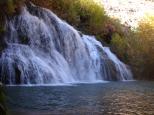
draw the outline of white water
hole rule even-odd
[[[5,37],[8,44],[8,46],[2,54],[0,61],[0,77],[2,82],[8,84],[39,84],[41,85],[46,84],[77,83],[84,82],[89,83],[93,83],[102,81],[107,80],[132,80],[132,75],[128,67],[123,63],[111,52],[109,48],[101,46],[101,43],[95,40],[95,37],[91,36],[83,35],[79,34],[77,30],[76,30],[65,22],[61,20],[54,14],[49,10],[33,6],[28,7],[28,9],[24,7],[22,14],[7,22],[7,28],[8,32]]]

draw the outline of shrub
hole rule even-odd
[[[7,112],[5,104],[5,98],[2,87],[0,84],[0,111],[1,115],[7,115]]]
[[[132,69],[136,77],[141,79],[145,76],[148,79],[154,79],[153,75],[154,75],[153,69],[154,67],[154,32],[154,16],[149,16],[142,20],[142,22],[140,23],[138,28],[134,31],[130,30],[131,29],[121,24],[119,20],[111,18],[105,14],[105,12],[102,4],[100,4],[101,0],[97,0],[98,2],[96,2],[96,0],[27,0],[26,1],[31,1],[35,4],[49,9],[51,10],[64,20],[65,20],[79,30],[87,34],[91,34],[96,36],[98,40],[102,42],[103,44],[105,40],[110,46],[111,46],[113,51],[117,54],[120,59],[126,63],[132,66]],[[2,0],[0,2],[0,6],[2,10],[0,10],[0,36],[2,39],[1,34],[5,31],[4,28],[4,23],[5,19],[4,15],[8,15],[11,16],[19,12],[23,3],[25,0]],[[0,52],[3,48],[0,47]]]
[[[128,62],[128,53],[127,55],[128,51],[127,53],[128,49],[127,42],[125,39],[127,38],[123,38],[125,37],[118,35],[120,34],[115,33],[112,37],[111,44],[112,47],[111,47],[113,51],[117,54],[120,59],[125,59],[122,61]]]
[[[142,75],[146,77],[144,78],[150,79],[154,79],[154,16],[148,16],[144,18],[140,23],[136,33],[136,37],[133,39],[136,39],[136,46],[135,44],[133,48],[134,52],[134,56],[136,51],[138,55],[138,59],[134,59],[137,63],[137,68],[140,73],[138,77],[142,77]]]
[[[118,35],[114,35],[111,43],[112,43],[111,45],[118,56],[122,58],[121,59],[131,65],[133,71],[136,78],[139,79],[150,79],[154,80],[154,16],[147,16],[139,23],[139,27],[133,32],[129,32],[129,36],[125,37],[127,36],[122,37]]]
[[[29,0],[32,1],[34,4],[45,7],[51,10],[55,13],[61,18],[64,20],[65,20],[70,24],[72,25],[79,30],[83,32],[88,34],[92,34],[102,38],[104,38],[103,35],[104,37],[103,31],[104,33],[105,21],[109,20],[108,19],[108,16],[106,15],[102,4],[101,4],[101,0],[97,0],[98,1],[100,1],[100,2],[95,2],[97,1],[95,0],[45,0]]]

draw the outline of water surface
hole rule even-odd
[[[112,82],[100,84],[81,84],[69,86],[48,86],[26,87],[7,87],[7,93],[8,105],[13,115],[18,115],[73,115],[154,115],[154,82],[143,82],[135,81],[133,82]]]

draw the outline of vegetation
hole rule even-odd
[[[133,71],[136,78],[141,79],[154,79],[154,70],[153,72],[154,64],[154,18],[153,16],[149,16],[143,20],[142,20],[138,27],[135,31],[129,30],[131,29],[121,24],[118,20],[111,18],[106,15],[102,4],[100,4],[100,0],[26,0],[26,3],[30,1],[39,6],[41,6],[47,8],[51,10],[64,20],[65,20],[79,30],[87,34],[91,34],[96,36],[98,40],[100,40],[104,44],[104,40],[118,56],[120,59],[131,66]],[[1,0],[0,2],[0,6],[2,10],[0,12],[0,36],[2,36],[5,32],[4,26],[5,22],[5,18],[20,13],[22,7],[25,0]],[[1,51],[3,49],[1,48],[0,48]],[[0,46],[2,46],[1,43]]]
[[[29,0],[31,1],[35,4],[39,6],[45,7],[51,10],[64,20],[65,20],[79,30],[87,34],[95,35],[100,41],[106,40],[105,41],[109,42],[111,38],[111,36],[114,32],[123,33],[122,31],[122,27],[118,25],[120,24],[118,20],[112,19],[106,15],[102,3],[101,5],[101,0]]]
[[[2,86],[0,86],[0,111],[1,115],[6,115],[7,113],[6,107],[5,104],[5,97],[3,91]]]
[[[112,43],[111,42],[113,48],[114,46],[114,51],[125,61],[129,64],[130,64],[135,75],[137,79],[143,79],[154,80],[154,42],[154,16],[146,16],[140,23],[138,28],[134,31],[136,32],[131,32],[129,37],[125,38],[123,38],[117,35],[113,36]]]
[[[9,18],[9,16],[12,16],[18,13],[20,13],[20,8],[21,10],[22,5],[24,2],[24,0],[19,0],[21,1],[17,0],[0,0],[0,9],[1,7],[0,14],[0,33],[3,32],[4,32],[4,27],[6,18]]]
[[[79,30],[85,33],[95,35],[102,43],[106,42],[118,56],[121,60],[130,65],[134,74],[137,79],[154,79],[153,75],[154,75],[153,69],[154,67],[154,55],[153,51],[154,41],[153,43],[154,37],[153,32],[154,32],[153,28],[154,28],[152,23],[154,23],[153,17],[150,17],[145,19],[140,23],[138,28],[134,31],[133,32],[130,28],[123,25],[117,20],[109,17],[106,15],[104,10],[102,6],[99,2],[95,2],[95,0],[43,0],[45,1],[39,0],[30,0],[34,3],[40,6],[42,6],[50,9],[63,19],[67,21],[69,23],[74,26]]]
[[[39,0],[31,0],[32,2],[36,4],[44,7],[44,6],[50,9],[63,19],[67,21],[69,23],[73,25],[80,30],[85,32],[89,32],[93,34],[95,28],[98,29],[104,22],[105,19],[106,21],[107,16],[105,16],[105,13],[102,6],[98,3],[93,0],[49,0],[43,0],[45,1]]]
[[[136,69],[134,69],[138,72],[135,72],[139,74],[138,78],[142,79],[142,76],[145,76],[147,80],[148,79],[153,79],[154,81],[154,75],[153,77],[154,73],[154,16],[147,16],[146,18],[141,21],[137,30],[136,35],[133,40],[134,41],[136,41],[136,46],[134,43],[134,47],[132,44],[132,52],[134,52],[131,57],[132,61],[136,62]],[[135,60],[133,56],[137,57],[136,58]],[[135,53],[136,52],[138,53]]]

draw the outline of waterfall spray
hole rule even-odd
[[[131,72],[128,66],[123,63],[112,53],[108,47],[103,47],[100,42],[96,40],[94,36],[82,35],[76,30],[65,22],[57,17],[56,15],[47,9],[42,8],[32,5],[28,7],[25,7],[20,15],[15,17],[7,22],[7,33],[5,37],[8,44],[8,46],[2,53],[0,60],[0,77],[2,82],[6,84],[48,84],[71,83],[75,83],[86,82],[90,83],[99,81],[110,80],[131,80],[132,76]]]

